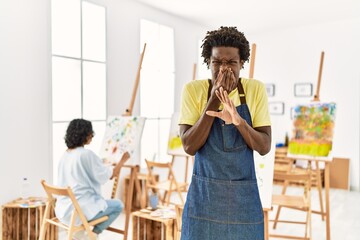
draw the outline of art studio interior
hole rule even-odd
[[[251,159],[262,207],[264,239],[301,239],[328,240],[332,239],[355,240],[360,234],[360,63],[360,4],[357,0],[305,1],[291,2],[284,0],[269,1],[157,0],[14,0],[0,2],[0,112],[1,152],[3,157],[0,168],[1,240],[41,239],[43,230],[47,240],[71,239],[72,223],[67,230],[54,224],[55,213],[49,195],[42,180],[51,186],[59,187],[60,160],[67,149],[64,139],[72,119],[86,119],[92,123],[91,143],[83,147],[90,150],[106,164],[116,166],[126,151],[131,155],[118,174],[100,187],[103,199],[119,199],[123,205],[122,211],[109,228],[95,238],[103,240],[126,239],[214,239],[197,234],[186,236],[192,227],[182,216],[183,212],[191,215],[191,207],[186,204],[189,192],[202,160],[201,151],[195,157],[183,148],[185,132],[181,132],[179,125],[182,117],[185,86],[193,81],[205,81],[213,79],[211,63],[209,68],[202,56],[204,38],[212,31],[225,27],[234,27],[246,37],[249,47],[249,59],[243,62],[239,77],[258,82],[262,87],[271,126],[271,144],[266,154],[253,153]],[[80,227],[89,240],[87,224],[81,223]],[[240,234],[230,239],[253,239]],[[193,105],[200,106],[202,101],[195,99]],[[252,94],[250,90],[245,86],[245,96]],[[302,222],[293,225],[290,221]]]

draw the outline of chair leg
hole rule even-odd
[[[49,227],[49,223],[45,220],[43,220],[43,221],[40,232],[39,240],[45,240],[45,236],[48,228]]]
[[[277,229],[276,228],[280,214],[281,208],[283,207],[279,206],[277,210],[276,215],[274,220],[273,229]],[[287,182],[289,181],[284,181],[284,183],[281,194],[284,195],[286,192],[287,187],[289,183]]]
[[[71,217],[69,228],[68,233],[67,240],[72,240],[72,237],[75,232],[74,230],[76,217],[76,211],[73,211]]]
[[[138,181],[137,177],[136,177],[138,169],[134,170],[135,169],[131,169],[131,172],[129,184],[128,196],[126,197],[125,204],[125,212],[126,216],[125,220],[124,237],[124,238],[122,239],[127,240],[128,230],[130,218],[132,207],[133,198],[134,184],[136,189],[136,184]],[[145,186],[146,193],[148,192],[148,188],[146,187]]]
[[[181,189],[177,189],[177,191],[179,195],[180,199],[182,203],[183,206],[184,204],[184,200],[182,194]]]
[[[51,203],[48,203],[47,202],[45,211],[42,221],[40,233],[39,240],[45,240],[45,237],[49,223],[45,220],[49,219],[50,215],[50,213]]]
[[[172,192],[171,190],[169,191],[168,191],[167,195],[168,193],[166,202],[165,206],[168,206],[170,203],[170,199]]]
[[[96,240],[96,234],[94,232],[90,231],[90,233],[88,230],[88,237],[92,240]]]
[[[163,195],[162,200],[161,200],[163,205],[166,205],[166,201],[168,194],[171,194],[169,192],[165,190]]]

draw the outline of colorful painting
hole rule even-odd
[[[323,103],[315,102],[307,105],[299,105],[293,108],[293,117],[294,115],[293,124],[292,137],[290,138],[288,150],[290,154],[303,155],[327,157],[331,151],[335,119],[336,105],[335,103]]]
[[[112,162],[115,162],[119,161],[124,152],[128,151],[131,157],[139,146],[145,122],[145,118],[141,117],[129,116],[109,116],[107,121],[106,128],[101,149],[100,151],[100,155],[102,158]]]
[[[168,142],[168,149],[167,153],[170,155],[183,156],[187,156],[189,155],[185,153],[181,140],[179,132],[179,127],[178,122],[179,118],[179,114],[180,113],[176,112],[172,115],[170,130],[170,132]]]

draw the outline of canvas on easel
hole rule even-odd
[[[188,177],[188,171],[189,161],[190,157],[193,161],[193,165],[194,163],[194,158],[186,153],[183,148],[182,142],[180,136],[178,123],[179,117],[179,112],[174,112],[171,119],[170,131],[169,135],[167,153],[172,156],[172,164],[173,166],[175,157],[181,157],[185,158],[185,169],[184,182],[187,183]]]
[[[265,155],[261,156],[258,152],[254,151],[254,162],[257,181],[259,192],[260,197],[263,209],[271,209],[272,203],[273,176],[274,169],[275,151],[275,145],[273,140],[272,142],[270,152]]]
[[[169,155],[184,156],[190,156],[184,151],[180,136],[178,123],[179,117],[179,112],[174,112],[171,119],[170,131],[169,135],[167,152]]]
[[[288,149],[289,154],[310,156],[315,157],[327,157],[331,154],[333,139],[333,135],[335,122],[336,104],[332,102],[329,103],[313,102],[311,103],[298,105],[293,108],[293,127]]]
[[[111,162],[116,162],[120,160],[123,154],[127,151],[132,156],[139,146],[145,122],[145,118],[141,117],[131,116],[109,116],[107,120],[106,128],[100,153],[101,158],[105,159]],[[135,163],[130,161],[130,163],[137,164]],[[135,159],[130,159],[133,161]]]

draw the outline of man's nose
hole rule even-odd
[[[230,67],[228,67],[228,63],[226,62],[222,62],[220,66],[220,69],[222,70],[226,70]]]

